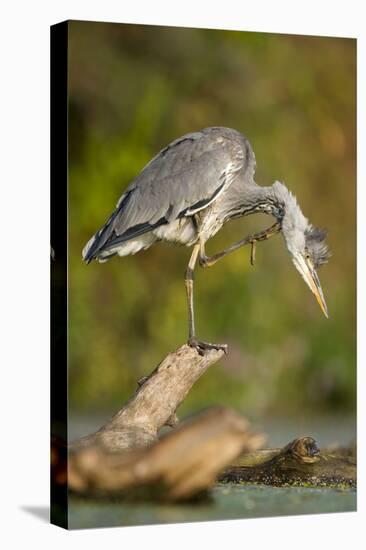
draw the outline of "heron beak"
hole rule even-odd
[[[296,268],[299,272],[305,281],[308,286],[315,296],[320,307],[325,316],[328,318],[328,312],[327,307],[321,286],[317,273],[310,260],[304,258],[300,253],[293,257],[293,261]]]

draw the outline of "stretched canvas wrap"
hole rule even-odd
[[[71,529],[352,511],[356,510],[356,405],[355,234],[356,156],[355,129],[356,43],[354,39],[94,22],[68,21],[51,27],[51,218],[52,348],[51,521]]]

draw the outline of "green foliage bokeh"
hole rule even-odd
[[[250,267],[248,250],[242,249],[207,271],[196,270],[196,312],[199,337],[230,344],[230,354],[199,381],[183,406],[187,411],[215,403],[227,404],[256,415],[278,412],[295,414],[301,410],[334,411],[352,410],[355,405],[355,100],[356,45],[355,40],[241,32],[82,22],[69,22],[69,389],[69,400],[72,411],[111,411],[134,391],[137,379],[146,374],[170,351],[185,341],[187,336],[187,314],[183,276],[190,250],[161,244],[135,256],[115,258],[105,264],[83,265],[80,252],[88,239],[106,220],[126,186],[154,154],[177,136],[208,126],[226,126],[238,129],[248,137],[257,156],[257,183],[269,185],[276,179],[283,180],[297,196],[305,214],[316,225],[327,228],[333,257],[320,274],[331,317],[327,321],[290,262],[280,235],[258,246],[256,266]],[[259,215],[229,223],[207,246],[210,254],[273,222]]]

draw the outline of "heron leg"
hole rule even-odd
[[[248,244],[251,244],[251,264],[254,265],[255,259],[255,247],[257,242],[265,240],[276,234],[281,231],[281,225],[278,221],[275,224],[265,230],[252,235],[250,235],[220,252],[213,255],[209,257],[205,255],[205,250],[203,241],[200,244],[200,249],[199,262],[202,267],[210,267],[218,261],[227,255]]]
[[[188,305],[189,336],[189,340],[195,337],[195,330],[194,307],[193,295],[194,275],[194,270],[198,255],[199,251],[199,245],[195,244],[191,257],[185,273],[185,283],[187,295]]]
[[[213,349],[227,351],[227,344],[212,344],[198,340],[196,336],[195,326],[194,305],[194,270],[200,250],[201,244],[198,243],[194,246],[192,254],[185,273],[185,283],[187,295],[188,305],[189,334],[188,339],[188,344],[192,347],[196,348],[199,354],[203,355],[206,350]]]

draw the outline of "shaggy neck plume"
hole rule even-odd
[[[296,198],[287,188],[283,183],[276,181],[271,187],[275,203],[277,207],[273,213],[282,223],[282,228],[285,232],[298,229],[305,232],[309,225],[309,221],[303,214],[297,202]]]

